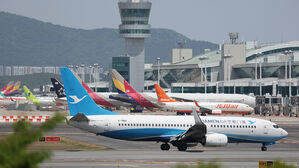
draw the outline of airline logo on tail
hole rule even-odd
[[[78,113],[82,113],[87,116],[88,115],[116,115],[119,113],[112,112],[108,110],[106,110],[98,106],[92,99],[84,88],[81,83],[72,72],[71,70],[65,67],[61,68],[60,69],[61,75],[63,82],[68,103],[69,107],[70,115],[73,116],[77,115]]]
[[[149,98],[135,91],[130,85],[115,69],[111,69],[110,72],[111,76],[115,86],[117,89],[119,94],[130,98],[130,102],[128,102],[132,104],[136,104],[149,108],[156,108],[157,106],[152,103],[149,99]]]
[[[0,91],[3,93],[4,93],[13,87],[14,83],[14,81],[10,81],[8,84],[3,87]]]
[[[179,102],[175,100],[174,100],[167,96],[167,95],[164,91],[158,84],[154,84],[154,85],[158,99],[158,100],[160,103],[165,102]]]
[[[33,103],[38,106],[41,105],[40,101],[37,99],[27,87],[28,86],[23,85],[23,89],[25,94],[26,99],[29,100],[33,100]]]
[[[77,96],[68,96],[74,100],[74,101],[69,103],[74,104],[76,104],[82,101],[87,95],[83,96],[80,100]]]
[[[16,91],[20,88],[21,84],[21,82],[19,81],[17,82],[11,87],[5,91],[4,95],[8,96],[9,95]]]

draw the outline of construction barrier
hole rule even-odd
[[[50,116],[45,116],[41,115],[39,116],[0,116],[0,123],[9,123],[16,122],[20,120],[22,121],[35,122],[39,123],[40,122],[45,122],[49,120],[50,118]]]

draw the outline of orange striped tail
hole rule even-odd
[[[154,85],[158,99],[159,102],[177,102],[176,100],[172,99],[169,97],[167,95],[164,91],[158,84],[154,84]]]

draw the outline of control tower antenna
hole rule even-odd
[[[239,35],[239,33],[235,32],[231,32],[233,33],[229,33],[230,41],[231,39],[231,44],[236,44],[236,40],[238,39]]]

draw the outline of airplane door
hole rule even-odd
[[[269,125],[264,125],[264,135],[268,135],[268,128],[269,130],[268,126]]]
[[[109,131],[110,129],[110,121],[108,120],[107,119],[104,123],[104,131]]]

